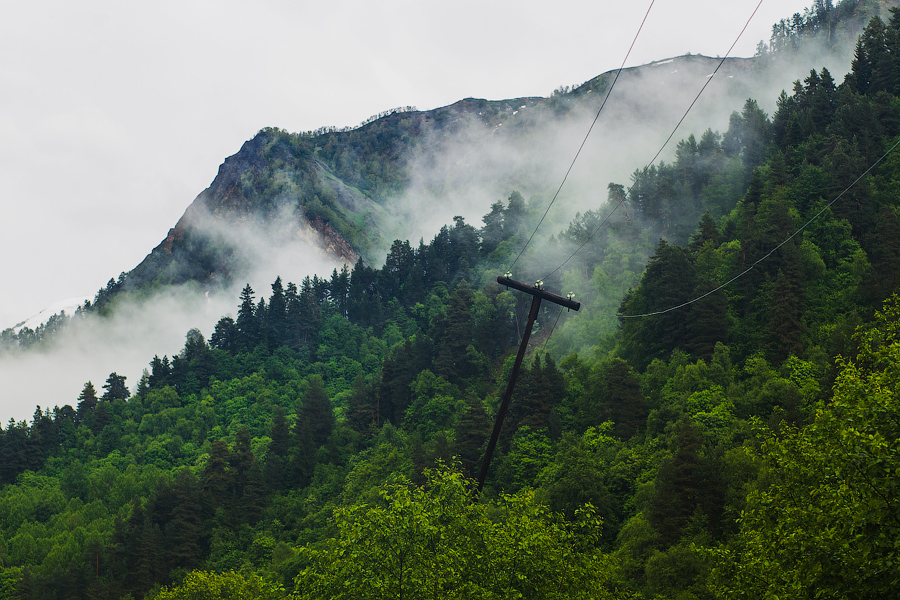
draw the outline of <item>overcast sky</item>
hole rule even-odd
[[[6,2],[0,12],[0,254],[0,330],[64,298],[92,294],[110,278],[134,267],[166,234],[197,194],[210,184],[220,163],[263,127],[274,126],[293,131],[357,124],[373,114],[401,105],[430,110],[469,96],[493,99],[549,95],[556,87],[580,83],[619,66],[651,1],[481,1],[432,2],[397,0],[374,2],[332,0],[328,2],[201,0],[138,2],[113,0]],[[656,0],[627,65],[631,66],[688,53],[724,56],[759,0]],[[765,0],[732,55],[750,57],[761,39],[768,40],[772,24],[812,3],[798,0]]]

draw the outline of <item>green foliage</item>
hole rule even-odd
[[[762,457],[768,469],[763,488],[749,496],[747,509],[741,519],[741,534],[730,547],[720,549],[716,580],[723,593],[759,598],[830,597],[876,598],[892,595],[900,579],[897,561],[900,520],[896,499],[900,492],[897,467],[900,462],[900,431],[896,422],[898,378],[900,359],[900,306],[895,295],[870,330],[860,330],[860,351],[855,360],[843,360],[832,402],[817,409],[815,422],[804,428],[782,431],[780,436],[762,433]]]
[[[272,583],[255,574],[246,575],[232,571],[221,573],[215,573],[203,571],[192,571],[180,585],[164,589],[158,593],[147,597],[156,600],[279,600],[287,597],[282,587]]]
[[[304,548],[309,565],[295,579],[298,598],[600,598],[612,596],[605,586],[609,576],[610,561],[596,549],[601,524],[589,505],[580,510],[576,521],[569,526],[535,502],[531,493],[507,496],[490,505],[473,502],[471,484],[456,473],[444,470],[429,473],[425,487],[416,487],[399,478],[382,489],[383,506],[358,505],[335,511],[338,536],[327,541],[323,548]]]

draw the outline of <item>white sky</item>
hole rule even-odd
[[[435,2],[399,0],[376,2],[333,0],[329,2],[170,0],[140,3],[129,0],[34,0],[4,3],[0,9],[0,227],[0,329],[10,326],[60,299],[92,294],[110,278],[135,267],[164,237],[196,195],[209,185],[222,161],[265,125],[299,132],[327,125],[354,125],[373,114],[401,105],[430,110],[469,96],[493,99],[548,95],[558,86],[577,84],[619,66],[650,2],[478,1]],[[686,53],[724,55],[759,0],[657,0],[628,63],[636,65]],[[760,39],[768,40],[773,23],[812,4],[812,0],[765,0],[732,56],[751,56]]]

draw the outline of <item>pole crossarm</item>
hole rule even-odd
[[[500,284],[523,292],[576,311],[580,309],[580,303],[570,299],[547,291],[540,287],[525,284],[504,276],[498,276],[496,281]]]
[[[545,300],[576,311],[580,310],[580,303],[576,302],[570,298],[566,298],[543,290],[539,285],[531,286],[503,276],[496,278],[499,284],[530,294],[533,298],[526,326],[505,393],[500,404],[491,436],[488,443],[478,477],[478,493],[482,490],[487,474],[493,453],[497,444],[504,419],[510,403],[519,371],[523,360],[531,333],[540,308],[541,301]]]

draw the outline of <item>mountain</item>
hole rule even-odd
[[[424,239],[459,214],[470,220],[481,218],[493,203],[516,189],[537,205],[549,201],[597,111],[605,104],[593,132],[567,182],[560,204],[550,219],[561,228],[578,212],[599,207],[609,182],[623,183],[633,170],[649,163],[671,132],[677,140],[710,128],[724,131],[733,112],[740,110],[747,98],[761,99],[763,109],[771,113],[778,93],[807,76],[810,63],[842,73],[851,57],[853,43],[872,15],[885,15],[894,0],[869,0],[822,4],[774,25],[769,47],[761,43],[757,57],[725,59],[687,55],[600,75],[574,88],[561,88],[548,98],[531,97],[494,101],[470,98],[426,112],[409,108],[387,111],[354,129],[325,128],[295,135],[275,128],[265,128],[222,164],[215,179],[193,202],[163,240],[125,279],[125,290],[195,281],[207,289],[244,279],[256,263],[266,260],[259,246],[300,241],[321,249],[336,262],[378,264],[394,239]],[[696,98],[698,102],[676,132],[672,131]],[[669,161],[675,152],[671,144],[660,158]]]
[[[268,295],[243,287],[236,316],[222,315],[207,339],[193,324],[179,352],[153,355],[131,394],[121,370],[83,385],[76,403],[36,410],[31,424],[13,421],[0,430],[0,598],[320,598],[504,597],[541,598],[887,598],[897,590],[899,539],[890,533],[898,493],[900,348],[900,58],[900,11],[867,26],[847,76],[841,84],[819,66],[779,99],[771,119],[754,99],[729,116],[724,135],[708,130],[675,143],[674,160],[634,171],[631,185],[605,188],[613,205],[577,214],[562,232],[543,231],[523,253],[520,270],[557,266],[545,279],[548,289],[575,289],[580,311],[536,310],[532,354],[523,366],[483,491],[475,496],[469,476],[478,468],[531,302],[528,294],[502,289],[495,273],[511,263],[543,216],[538,201],[527,207],[521,193],[491,204],[478,229],[460,217],[417,246],[394,240],[380,269],[363,263],[294,285],[276,277]],[[244,266],[230,242],[294,232],[302,219],[357,227],[360,241],[387,234],[408,201],[419,200],[404,227],[447,208],[439,203],[487,186],[491,172],[511,175],[539,200],[538,176],[512,167],[542,167],[539,152],[524,152],[511,142],[542,138],[542,113],[562,133],[578,97],[565,89],[548,99],[523,99],[500,104],[468,100],[454,118],[427,125],[414,110],[379,117],[397,121],[378,135],[364,128],[296,136],[266,129],[233,158],[159,255],[190,258],[189,236],[234,273]],[[89,315],[81,322],[101,325],[97,341],[72,340],[80,356],[111,346],[110,325],[129,305],[108,319]],[[656,64],[643,89],[672,83],[696,56]],[[45,391],[63,367],[42,362],[28,386]],[[175,311],[170,303],[145,330],[126,324],[129,339],[144,339]],[[373,221],[370,229],[337,198],[339,186]],[[573,171],[572,190],[589,196],[594,178]],[[488,131],[478,144],[459,144],[461,134]],[[414,141],[396,134],[418,122],[422,130]],[[560,209],[577,210],[573,193],[560,197]],[[653,119],[635,108],[620,118]],[[200,270],[213,285],[223,271]],[[450,163],[431,148],[457,152]],[[624,154],[625,138],[607,143]],[[109,288],[128,286],[125,274]]]
[[[353,264],[360,255],[367,262],[377,263],[393,239],[428,235],[459,212],[473,218],[485,213],[492,202],[517,188],[528,197],[546,198],[574,149],[577,136],[589,123],[616,74],[610,71],[575,89],[547,98],[522,98],[494,101],[469,98],[435,110],[394,112],[354,130],[295,135],[273,128],[263,129],[222,164],[215,179],[194,201],[164,239],[127,277],[127,288],[139,288],[149,284],[179,284],[193,280],[210,287],[242,277],[252,261],[240,232],[254,228],[276,228],[283,239],[298,238],[323,247],[333,258]],[[584,205],[584,197],[634,167],[638,156],[649,161],[653,148],[687,105],[684,100],[696,94],[705,78],[715,70],[720,60],[701,56],[682,56],[623,71],[595,136],[599,145],[589,146],[584,161],[590,172],[574,173],[572,201]],[[724,126],[731,111],[738,109],[754,90],[786,80],[755,59],[727,59],[703,99]],[[639,139],[624,152],[606,144],[617,138]],[[416,208],[427,204],[426,215]],[[699,122],[689,117],[687,126]]]

